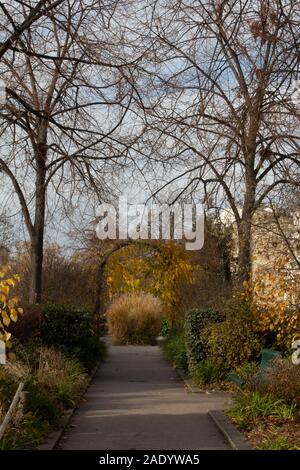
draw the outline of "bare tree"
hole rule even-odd
[[[55,9],[61,5],[66,0],[46,0],[34,1],[30,0],[26,3],[19,0],[11,0],[8,2],[0,2],[1,34],[4,36],[1,42],[0,51],[0,60],[7,51],[14,49],[14,44],[23,33],[31,27],[36,21],[45,16],[51,15]]]
[[[81,192],[88,188],[101,198],[105,190],[111,191],[111,173],[116,171],[118,162],[124,163],[132,140],[137,137],[122,130],[135,97],[135,91],[131,81],[132,72],[138,59],[124,52],[123,38],[119,24],[112,19],[118,2],[111,2],[108,7],[102,7],[102,2],[86,0],[74,1],[66,0],[55,14],[38,20],[18,38],[13,49],[2,58],[1,73],[6,82],[8,99],[1,111],[2,153],[0,160],[0,170],[9,180],[18,198],[31,243],[31,270],[30,303],[40,303],[42,294],[42,266],[47,198],[53,192],[70,201],[75,192]]]
[[[239,242],[238,278],[241,282],[249,277],[251,270],[251,230],[253,215],[267,198],[275,199],[278,190],[284,186],[292,188],[299,186],[299,102],[293,98],[293,81],[299,77],[300,15],[298,2],[287,0],[173,0],[169,2],[159,0],[147,3],[144,22],[140,27],[145,41],[151,44],[153,52],[145,68],[148,75],[148,86],[147,129],[141,148],[171,168],[178,166],[177,173],[173,173],[167,184],[179,185],[182,180],[183,188],[179,195],[198,193],[209,206],[219,211],[227,208],[233,213],[237,226]]]

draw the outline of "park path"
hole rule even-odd
[[[130,449],[161,450],[172,449],[176,450],[225,449],[229,448],[213,422],[206,412],[210,409],[221,409],[227,399],[223,393],[189,393],[184,387],[173,368],[169,366],[162,356],[159,348],[155,346],[114,346],[110,345],[106,362],[99,368],[83,402],[75,413],[69,429],[61,442],[60,448],[67,450],[83,449],[94,450],[119,450]]]

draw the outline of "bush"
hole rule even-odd
[[[17,339],[23,343],[39,337],[40,336],[41,322],[41,307],[38,305],[23,305],[23,315],[21,315],[16,323],[12,327],[12,331],[13,337]]]
[[[295,406],[289,406],[282,400],[274,398],[271,394],[265,394],[263,395],[257,392],[243,392],[236,396],[234,399],[233,405],[227,413],[233,420],[237,424],[243,428],[250,429],[255,425],[255,420],[260,417],[267,417],[272,416],[272,417],[284,420],[292,419],[294,415]]]
[[[263,381],[253,381],[252,387],[262,393],[272,394],[275,397],[283,400],[286,404],[291,405],[300,406],[300,368],[298,365],[294,365],[290,360],[278,358],[273,363],[267,370]]]
[[[229,371],[246,362],[253,361],[257,361],[262,347],[262,342],[260,337],[255,331],[252,322],[247,320],[244,316],[240,315],[239,317],[229,317],[220,323],[209,325],[202,330],[201,337],[201,341],[207,343],[207,356],[216,364],[223,365],[224,370]]]
[[[215,364],[209,360],[204,360],[194,366],[191,370],[191,375],[194,381],[198,385],[204,385],[221,382],[225,377],[226,373],[224,373],[224,368],[219,365]]]
[[[141,293],[131,293],[129,294],[124,294],[117,299],[109,308],[107,314],[109,331],[112,336],[114,341],[119,344],[155,344],[156,340],[161,328],[162,308],[161,300],[149,294]]]
[[[198,363],[202,361],[206,358],[206,342],[205,338],[200,335],[202,331],[209,323],[220,321],[220,314],[215,311],[211,309],[203,310],[193,309],[188,312],[185,317],[184,329],[188,362],[189,366],[191,369]]]
[[[88,371],[92,371],[94,367],[96,367],[98,363],[104,359],[106,355],[106,348],[104,342],[99,338],[97,334],[92,334],[92,335],[82,340],[80,347],[74,351],[78,359],[84,366]]]
[[[43,421],[45,421],[54,427],[58,425],[62,410],[58,406],[55,397],[50,394],[48,391],[40,387],[36,384],[31,383],[27,385],[27,392],[28,392],[26,400],[26,412],[30,412],[39,417]]]
[[[181,369],[187,370],[188,366],[187,365],[187,358],[186,349],[184,335],[174,331],[169,333],[169,334],[165,339],[163,343],[162,342],[163,353],[166,359],[174,366]]]
[[[300,320],[297,296],[299,294],[297,280],[285,269],[283,269],[285,262],[278,260],[276,268],[269,272],[257,273],[250,282],[244,283],[244,291],[241,295],[248,300],[253,315],[257,321],[257,327],[261,333],[272,338],[274,346],[284,351],[288,350],[295,334],[299,331],[300,325]]]
[[[104,347],[100,340],[98,332],[93,327],[93,321],[91,313],[83,309],[70,306],[52,304],[44,307],[42,313],[41,331],[43,343],[48,346],[54,346],[58,347],[68,354],[70,354],[81,360],[83,365],[90,371],[103,357]]]

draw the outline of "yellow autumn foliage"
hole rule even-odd
[[[19,315],[23,313],[23,311],[19,306],[19,302],[18,298],[13,295],[13,289],[20,279],[17,274],[12,274],[9,266],[0,266],[0,340],[4,342],[8,348],[11,346],[11,333],[9,332],[9,328],[12,322],[16,322]]]
[[[271,272],[256,274],[251,281],[244,283],[244,291],[241,295],[244,299],[248,301],[252,312],[257,321],[258,330],[264,333],[274,333],[278,346],[289,349],[294,336],[299,332],[300,326],[299,293],[297,293],[297,281],[285,270],[275,270]]]
[[[179,244],[172,242],[167,243],[159,243],[151,249],[149,246],[135,245],[131,245],[118,252],[114,253],[110,258],[107,268],[107,280],[110,300],[116,294],[123,293],[146,292],[162,300],[164,307],[165,315],[175,321],[178,314],[180,299],[180,289],[183,284],[190,284],[194,282],[197,267],[192,263],[190,254]]]

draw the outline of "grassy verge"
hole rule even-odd
[[[16,390],[18,385],[21,381],[25,382],[25,389],[27,393],[25,407],[17,409],[10,424],[0,442],[0,450],[33,449],[43,442],[49,432],[60,427],[62,417],[66,411],[72,408],[77,404],[86,388],[89,380],[89,374],[80,361],[74,356],[67,356],[60,350],[54,347],[36,346],[31,345],[27,347],[18,346],[17,360],[6,364],[0,368],[0,422],[1,422]],[[105,349],[102,344],[98,349],[97,362],[104,358]]]
[[[226,412],[228,416],[246,436],[254,448],[261,450],[291,450],[300,449],[300,426],[298,412],[295,405],[288,405],[283,399],[279,399],[270,394],[263,394],[257,391],[245,391],[240,393],[234,398],[232,408]]]

